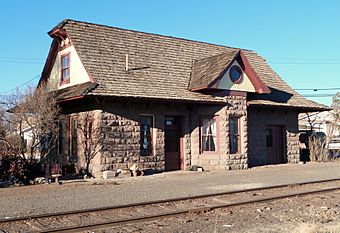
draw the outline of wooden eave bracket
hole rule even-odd
[[[69,38],[68,34],[67,34],[66,30],[58,28],[55,28],[53,29],[49,32],[48,33],[50,37],[55,38],[59,38],[65,40],[63,39]]]
[[[51,37],[58,40],[62,47],[67,47],[72,45],[72,42],[66,30],[59,28],[54,28],[48,33],[50,36]]]

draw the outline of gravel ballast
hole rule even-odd
[[[237,190],[275,185],[295,183],[329,179],[340,178],[340,162],[327,163],[289,164],[260,167],[246,170],[242,170],[222,172],[170,172],[141,177],[129,178],[119,178],[108,180],[96,179],[84,181],[69,181],[65,182],[61,185],[55,184],[47,184],[18,187],[0,188],[0,219],[10,217],[67,211],[89,208],[94,208],[170,198]]]

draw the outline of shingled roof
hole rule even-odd
[[[240,51],[235,49],[236,50],[231,50],[224,53],[194,61],[192,67],[191,78],[189,86],[189,90],[191,90],[203,87],[208,87],[212,80],[216,79],[217,77],[222,75],[222,73],[226,68],[232,62],[236,55]]]
[[[99,85],[97,83],[87,82],[85,83],[84,83],[72,86],[58,90],[55,94],[55,98],[60,102],[61,101],[67,100],[71,98],[76,98],[85,96],[87,94],[96,87]]]
[[[63,20],[56,28],[66,30],[80,58],[86,69],[99,85],[86,93],[86,95],[92,95],[124,97],[145,98],[164,100],[218,103],[223,103],[226,101],[221,97],[190,91],[189,86],[193,61],[221,54],[235,54],[240,49],[218,45],[172,37],[117,28],[72,20]],[[262,82],[273,91],[269,94],[249,95],[249,105],[264,105],[294,107],[309,110],[323,110],[327,107],[304,98],[288,86],[269,66],[262,57],[253,51],[247,50],[242,50]],[[129,71],[125,70],[125,60],[127,53],[129,57]]]

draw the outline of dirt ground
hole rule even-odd
[[[340,191],[310,195],[308,196],[289,198],[269,202],[236,207],[221,209],[204,213],[196,213],[149,222],[117,227],[113,229],[107,229],[95,232],[210,232],[214,233],[221,232],[275,232],[304,233],[325,232],[340,233]]]

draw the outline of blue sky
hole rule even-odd
[[[329,105],[331,101],[331,97],[316,98],[315,95],[334,94],[340,90],[340,1],[334,0],[304,0],[294,1],[244,0],[240,1],[220,0],[210,1],[188,0],[154,1],[150,0],[140,1],[134,0],[115,1],[101,0],[95,1],[83,0],[62,2],[42,0],[28,1],[11,0],[2,2],[0,18],[2,29],[0,44],[0,75],[2,82],[0,88],[0,94],[8,94],[10,90],[19,87],[24,88],[27,82],[41,73],[52,40],[46,33],[63,19],[66,18],[167,35],[254,50],[264,57],[276,72],[290,85],[295,89],[311,89],[334,88],[334,90],[303,91],[299,90],[300,93],[315,101]],[[35,84],[39,80],[35,78],[30,84]]]

